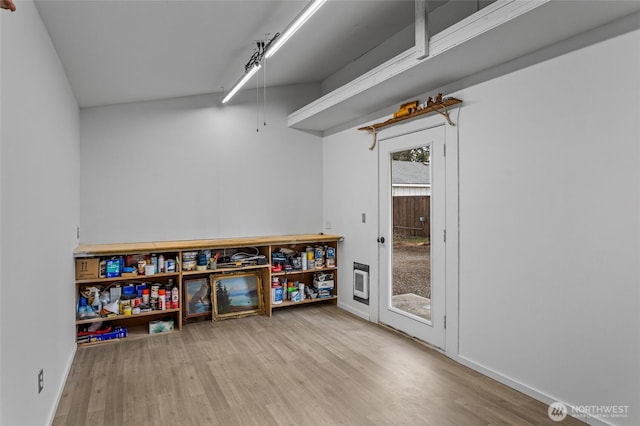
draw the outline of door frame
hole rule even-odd
[[[379,322],[408,334],[439,348],[445,348],[445,336],[444,319],[446,311],[445,275],[446,271],[446,245],[441,236],[446,224],[445,159],[444,155],[445,131],[443,124],[423,130],[404,134],[381,141],[378,156],[379,178],[379,235],[386,240],[378,246],[379,268]],[[394,153],[422,146],[430,146],[431,160],[430,172],[432,189],[430,219],[428,223],[431,233],[431,319],[427,320],[394,306],[392,292],[396,284],[394,280],[395,272],[394,260],[396,256],[393,203],[392,184],[393,167],[390,157]]]
[[[459,230],[459,170],[458,127],[449,125],[441,115],[433,115],[401,123],[381,130],[378,135],[379,142],[406,134],[424,130],[444,125],[445,133],[445,222],[446,228],[445,261],[445,303],[446,321],[444,353],[454,357],[459,353]],[[372,286],[370,290],[370,322],[380,323],[379,301],[383,278],[380,274],[380,249],[378,244],[373,237],[373,242],[376,246],[378,254],[377,261],[377,286]],[[461,108],[453,109],[454,114],[450,114],[454,123],[458,123]],[[381,226],[379,214],[376,214],[378,222],[376,229],[379,233]],[[379,183],[380,178],[378,169],[377,176],[378,198],[380,193]],[[376,148],[376,156],[380,154],[379,144]]]

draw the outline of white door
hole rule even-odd
[[[379,321],[436,347],[444,349],[445,339],[445,244],[444,240],[445,220],[445,164],[444,151],[445,129],[443,125],[379,141],[379,192],[380,224],[379,236],[380,276]]]

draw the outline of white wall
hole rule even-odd
[[[204,95],[160,101],[90,108],[81,110],[82,167],[81,198],[81,242],[96,243],[209,238],[321,232],[322,202],[322,168],[321,141],[320,137],[285,128],[287,114],[317,96],[319,88],[316,84],[269,88],[267,95],[267,126],[263,126],[263,107],[260,105],[259,132],[256,132],[256,92],[251,90],[241,92],[223,107],[220,103],[220,95]]]
[[[640,325],[640,299],[638,263],[640,252],[640,118],[640,31],[635,31],[460,92],[459,96],[469,103],[461,110],[460,149],[460,355],[477,364],[517,380],[546,395],[578,405],[615,404],[634,406],[636,423],[640,418]],[[628,420],[620,419],[620,424],[633,424]]]
[[[2,142],[3,128],[2,121],[3,123],[2,114],[2,72],[3,69],[2,64],[2,51],[1,38],[0,39],[0,241],[2,241],[2,195],[1,191],[2,185]],[[2,303],[3,305],[2,292],[2,244],[0,243],[0,320],[2,320]],[[2,355],[3,351],[2,325],[0,321],[0,379],[2,376]],[[0,422],[2,418],[2,387],[0,384]],[[3,19],[0,15],[0,37],[2,36],[2,25]]]
[[[2,268],[0,275],[2,289],[1,310],[1,386],[2,395],[0,425],[41,425],[50,423],[74,354],[74,279],[72,251],[77,244],[76,227],[79,222],[79,190],[80,156],[78,107],[56,53],[33,2],[19,2],[16,13],[1,12],[1,113],[0,190],[1,212],[0,232],[2,236],[0,247]],[[44,368],[44,391],[37,394],[37,372]]]
[[[346,236],[339,249],[338,267],[341,272],[338,288],[338,300],[339,306],[366,319],[377,320],[377,300],[378,248],[376,240],[378,233],[378,161],[377,152],[367,149],[371,143],[371,138],[368,133],[353,129],[323,138],[323,211],[325,223],[331,223],[333,233]],[[354,262],[370,265],[370,306],[353,300],[353,279],[352,274]],[[366,222],[361,219],[364,213]]]
[[[601,419],[612,424],[630,425],[640,423],[640,272],[640,79],[640,20],[636,19],[634,30],[569,53],[446,94],[464,100],[458,117],[459,191],[459,284],[459,309],[459,347],[453,357],[545,401],[560,400],[572,405],[630,405],[629,418]],[[360,212],[367,211],[373,218],[377,208],[377,155],[368,151],[369,136],[353,128],[324,138],[324,215],[345,238],[340,267],[350,270],[352,260],[377,264],[376,225],[360,223]],[[376,303],[368,307],[352,300],[352,282],[349,274],[341,274],[340,305],[364,317],[376,317]],[[581,39],[594,39],[593,33]]]

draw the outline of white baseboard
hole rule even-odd
[[[49,416],[49,420],[48,424],[52,425],[63,393],[65,385],[68,379],[73,363],[77,349],[77,344],[75,344],[68,360],[66,364],[65,369],[64,376],[60,383],[56,392],[55,404],[53,406]]]
[[[364,312],[357,310],[352,307],[345,304],[339,301],[338,300],[337,306],[342,309],[348,312],[365,320],[370,321],[371,321],[370,317],[368,312]]]
[[[550,396],[516,380],[501,374],[497,372],[460,355],[455,356],[451,355],[446,355],[455,361],[503,384],[541,402],[549,405],[554,402],[562,402],[571,412],[573,407],[571,404],[556,398]],[[585,422],[590,425],[603,426],[613,426],[613,424],[592,416],[586,415],[583,417],[579,417],[578,420]]]

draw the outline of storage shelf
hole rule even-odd
[[[358,128],[358,130],[365,130],[369,131],[376,130],[398,123],[403,121],[408,120],[427,114],[434,112],[442,114],[448,120],[449,124],[453,125],[450,119],[447,111],[447,107],[461,103],[461,100],[454,98],[447,98],[441,102],[419,110],[405,116],[390,119],[384,122]]]
[[[236,267],[237,266],[229,267],[219,267],[215,269],[208,269],[204,271],[183,271],[182,274],[183,276],[187,276],[220,273],[239,271],[248,270],[253,270],[265,268],[270,268],[269,263],[264,265],[256,265]]]
[[[296,306],[305,304],[321,302],[333,300],[337,300],[337,296],[333,296],[331,297],[318,298],[314,299],[306,298],[305,300],[298,302],[293,302],[289,300],[285,300],[280,304],[271,304],[272,309],[281,308],[291,306]]]
[[[76,284],[104,283],[111,282],[123,281],[148,280],[153,280],[158,278],[171,277],[179,277],[179,272],[172,272],[170,273],[160,273],[152,275],[146,275],[124,276],[109,278],[100,278],[88,279],[76,280]]]
[[[112,321],[128,319],[155,316],[160,316],[180,312],[180,309],[176,308],[176,309],[155,310],[148,312],[143,312],[139,314],[131,315],[117,315],[108,317],[104,317],[94,318],[88,319],[76,320],[76,325],[87,324],[98,322]]]
[[[129,254],[155,252],[194,251],[213,248],[217,249],[277,245],[283,245],[328,242],[340,240],[342,236],[330,234],[294,234],[292,235],[214,239],[169,241],[130,243],[84,244],[77,247],[74,251],[74,256],[78,258],[114,255],[125,253]]]
[[[167,332],[154,334],[150,334],[148,327],[142,326],[135,326],[131,327],[127,326],[127,336],[123,338],[119,338],[101,341],[93,342],[81,343],[77,343],[78,346],[86,347],[89,346],[94,346],[112,343],[129,340],[137,340],[146,338],[150,337],[166,335],[177,333],[178,331],[177,329]]]
[[[320,302],[336,303],[337,296],[304,300],[299,302],[284,301],[279,305],[272,305],[270,296],[273,280],[297,280],[310,287],[314,273],[335,273],[335,281],[334,294],[337,294],[337,264],[329,267],[272,272],[272,265],[268,262],[274,252],[283,248],[298,252],[304,252],[309,245],[323,245],[332,247],[335,252],[335,262],[337,263],[338,243],[343,240],[341,235],[317,234],[302,234],[269,237],[220,239],[212,240],[171,241],[142,243],[80,245],[74,252],[74,257],[80,261],[76,261],[77,272],[81,271],[88,275],[96,276],[99,260],[105,256],[154,253],[173,253],[170,257],[176,259],[176,271],[151,275],[135,275],[106,278],[84,278],[75,280],[76,302],[78,303],[85,287],[98,286],[105,287],[137,282],[149,284],[155,282],[165,282],[173,280],[180,294],[180,307],[176,309],[155,310],[138,314],[122,315],[83,319],[75,319],[76,331],[84,329],[89,325],[104,322],[111,322],[115,326],[125,326],[127,330],[127,337],[88,343],[81,343],[76,341],[78,346],[92,346],[159,335],[149,333],[149,322],[170,317],[174,322],[175,331],[161,334],[167,334],[181,331],[183,324],[189,317],[186,307],[186,300],[191,300],[201,288],[202,282],[197,289],[185,285],[196,280],[206,282],[210,287],[213,279],[226,276],[253,274],[260,276],[258,292],[262,300],[263,314],[271,318],[273,309]],[[182,271],[180,259],[185,251],[240,249],[251,247],[268,261],[263,265],[245,263],[237,267],[235,263],[218,263],[216,269]]]
[[[325,268],[301,270],[296,270],[277,272],[272,272],[271,275],[274,276],[280,276],[300,274],[313,273],[318,272],[322,272],[337,271],[337,267],[323,267]]]

